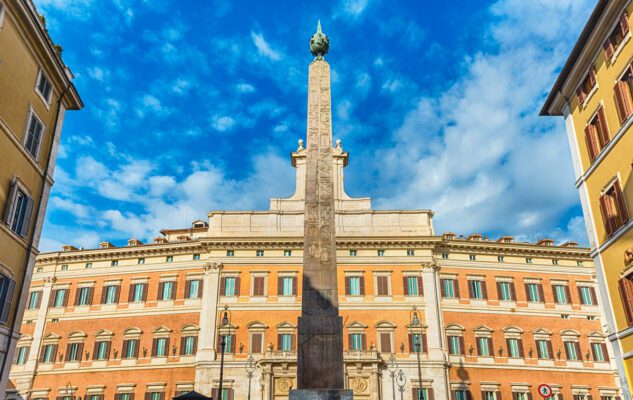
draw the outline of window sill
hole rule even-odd
[[[63,314],[65,311],[65,307],[61,306],[63,307],[51,307],[49,310],[49,315],[56,315]]]
[[[150,364],[156,365],[167,364],[168,358],[169,357],[164,356],[162,357],[152,357],[150,361]]]
[[[548,359],[538,359],[537,362],[539,366],[554,366],[555,364],[554,360]]]
[[[80,362],[78,361],[66,361],[63,368],[66,369],[79,369],[79,366]]]
[[[220,301],[226,303],[234,303],[238,302],[238,296],[226,296],[222,295]]]
[[[377,302],[392,302],[392,297],[390,296],[377,296],[373,299]]]
[[[494,364],[494,357],[490,356],[478,356],[478,362],[482,363],[483,364]]]
[[[499,302],[499,306],[504,307],[516,307],[516,301],[504,300],[500,300]]]
[[[283,296],[278,296],[278,302],[283,303],[294,303],[296,300],[296,296],[285,296],[281,295]]]
[[[111,304],[102,304],[101,307],[101,311],[113,311],[117,309],[117,304],[115,303]]]
[[[360,302],[364,302],[364,297],[362,296],[351,295],[347,295],[345,299],[348,302],[354,302],[358,303]]]
[[[253,295],[249,297],[249,302],[260,303],[268,301],[266,296],[253,296]]]
[[[194,299],[186,299],[184,300],[184,304],[187,306],[191,306],[200,305],[201,301],[201,298],[196,298]]]
[[[158,300],[157,303],[157,307],[160,308],[169,308],[174,306],[174,300]]]
[[[572,305],[570,304],[559,304],[557,302],[555,306],[557,310],[568,310],[566,311],[572,310]]]
[[[134,359],[122,359],[121,362],[120,366],[133,366],[137,365],[137,359],[133,358]]]
[[[91,366],[94,368],[104,368],[107,366],[108,362],[108,360],[94,360]]]
[[[578,368],[582,368],[583,366],[583,362],[578,360],[567,360],[567,366],[569,367]]]
[[[130,303],[129,304],[129,308],[134,309],[141,309],[145,307],[145,302],[132,302]]]
[[[543,309],[545,308],[545,303],[539,302],[528,302],[528,308]]]
[[[515,365],[523,365],[525,364],[525,360],[522,358],[508,358],[508,364]]]

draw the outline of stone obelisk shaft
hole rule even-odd
[[[304,238],[302,312],[298,326],[299,335],[298,346],[298,389],[344,389],[342,320],[338,312],[338,296],[336,266],[336,249],[333,187],[333,159],[331,113],[330,70],[328,63],[322,59],[315,59],[309,67],[306,181]]]

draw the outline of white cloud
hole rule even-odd
[[[181,78],[175,79],[171,85],[171,92],[179,95],[182,95],[187,93],[191,87],[191,81],[186,79]]]
[[[421,97],[393,135],[394,147],[373,155],[382,161],[377,171],[384,186],[376,205],[389,208],[430,208],[437,212],[435,219],[438,232],[450,230],[466,233],[479,231],[515,234],[530,232],[536,235],[549,235],[560,223],[559,218],[578,203],[578,197],[574,187],[569,151],[562,121],[550,128],[538,114],[544,91],[553,82],[575,33],[569,33],[568,26],[582,26],[590,6],[587,1],[539,1],[501,0],[491,8],[496,22],[489,28],[490,36],[496,41],[497,51],[466,55],[466,73],[439,97]],[[576,223],[564,222],[568,232],[556,233],[560,238],[579,234]],[[399,86],[393,81],[383,84],[383,90],[398,92]]]
[[[63,11],[65,15],[74,18],[84,20],[90,17],[94,0],[36,0],[36,5],[46,11],[52,10]]]
[[[236,87],[237,91],[241,93],[251,93],[255,92],[255,87],[252,85],[248,83],[240,83],[236,85]]]
[[[97,117],[102,120],[107,128],[112,130],[118,126],[119,118],[119,114],[123,108],[120,102],[113,98],[105,98],[102,102],[101,107],[97,106],[94,112]]]
[[[236,123],[235,119],[229,116],[216,116],[212,118],[212,127],[216,130],[222,132],[224,132],[230,130],[234,127]]]
[[[152,116],[163,117],[170,115],[172,111],[169,107],[164,106],[161,101],[156,97],[150,94],[144,94],[138,101],[138,105],[135,109],[135,114],[140,118],[145,118],[150,112]]]
[[[106,69],[99,67],[90,67],[89,69],[88,67],[88,72],[89,76],[96,80],[101,82],[105,79],[109,78],[110,72]]]
[[[370,4],[370,0],[341,0],[334,13],[334,17],[337,17],[341,15],[355,19],[361,17],[366,10]]]
[[[271,47],[269,43],[265,40],[262,34],[260,33],[251,32],[251,38],[253,43],[257,49],[259,54],[270,59],[270,60],[277,61],[281,60],[282,54]]]

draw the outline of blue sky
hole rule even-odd
[[[541,105],[594,5],[596,0],[409,1],[381,0],[290,1],[34,0],[40,11],[45,14],[52,39],[64,47],[63,57],[76,76],[75,83],[86,105],[82,111],[67,113],[41,247],[43,251],[59,250],[63,243],[92,248],[104,239],[120,245],[132,237],[150,241],[161,229],[187,226],[213,209],[267,209],[268,197],[289,196],[294,190],[294,173],[288,157],[305,133],[307,70],[311,57],[307,43],[319,17],[330,40],[334,135],[351,154],[346,174],[346,191],[353,196],[372,196],[375,209],[434,209],[436,232],[483,233],[493,238],[507,233],[525,241],[546,237],[587,242],[562,118],[537,117]]]

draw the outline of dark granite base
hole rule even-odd
[[[290,400],[353,400],[353,391],[348,389],[336,390],[338,389],[296,389],[290,391]]]

